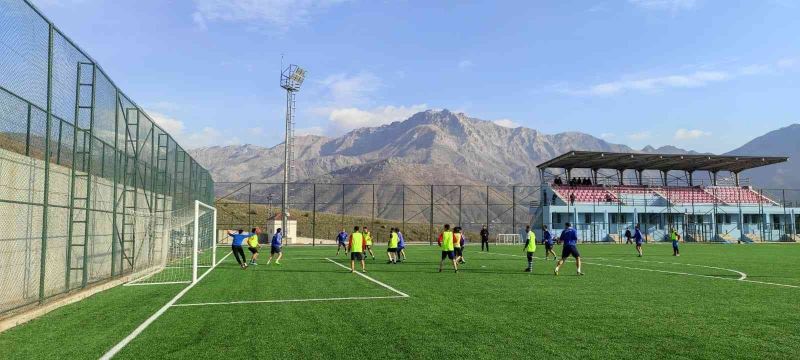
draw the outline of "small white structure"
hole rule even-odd
[[[287,219],[287,229],[283,229],[283,244],[293,244],[297,243],[297,221],[289,212]],[[267,219],[264,230],[268,235],[270,239],[277,229],[282,227],[283,213],[278,213]]]

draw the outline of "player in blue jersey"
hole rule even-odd
[[[570,223],[566,223],[565,228],[560,235],[560,239],[563,244],[561,259],[557,263],[554,274],[558,276],[560,268],[564,263],[566,259],[572,256],[576,259],[577,271],[577,275],[584,275],[581,270],[581,258],[577,246],[578,238],[576,230],[572,228]]]
[[[344,227],[341,232],[337,235],[337,251],[336,255],[338,256],[341,248],[344,248],[345,254],[346,256],[348,251],[347,248],[347,243],[349,236],[349,234],[345,231]]]
[[[248,233],[244,233],[242,229],[240,229],[235,233],[229,230],[227,234],[232,237],[231,249],[237,261],[242,269],[247,269],[247,264],[242,244],[244,243],[245,239],[249,238],[252,234]]]
[[[405,248],[405,240],[403,235],[399,228],[396,228],[399,240],[398,245],[398,255],[401,259],[397,260],[401,262],[406,260],[406,254],[404,250]]]
[[[636,250],[638,254],[638,257],[642,257],[643,255],[642,245],[644,241],[644,237],[642,233],[641,232],[639,224],[635,225],[634,237]]]
[[[543,240],[545,247],[546,252],[545,256],[545,260],[548,260],[550,253],[553,256],[553,260],[557,260],[557,257],[553,249],[554,245],[554,239],[552,235],[549,231],[547,225],[543,225]]]
[[[271,263],[274,255],[277,254],[277,258],[275,262],[276,265],[280,265],[280,260],[282,257],[282,229],[278,228],[275,234],[272,239],[271,243],[271,247],[270,256],[268,260],[267,265]]]

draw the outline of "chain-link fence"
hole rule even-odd
[[[684,240],[699,242],[733,242],[798,241],[800,218],[800,190],[755,190],[749,187],[665,187],[601,186],[587,187],[359,184],[291,183],[288,201],[289,212],[297,222],[297,242],[313,244],[331,243],[341,229],[350,231],[353,226],[369,226],[380,242],[386,240],[392,227],[400,228],[407,239],[417,242],[434,243],[443,225],[462,226],[471,242],[480,241],[479,231],[486,224],[490,242],[496,242],[499,234],[521,234],[527,224],[533,226],[540,240],[542,224],[558,232],[569,221],[579,232],[582,242],[625,242],[625,231],[632,231],[637,223],[649,241],[665,241],[670,230],[674,228]],[[280,183],[216,183],[220,229],[247,229],[267,223],[269,218],[280,211],[282,189]],[[584,198],[571,200],[571,193],[584,194],[588,192],[595,195],[595,201]]]
[[[127,273],[143,260],[136,258],[145,236],[159,233],[166,213],[192,206],[195,199],[211,204],[214,190],[211,176],[188,155],[171,136],[152,121],[144,111],[119,90],[94,60],[80,49],[26,0],[0,0],[0,158],[0,316],[8,311],[29,305]],[[148,213],[155,219],[147,229],[142,229],[134,219]]]

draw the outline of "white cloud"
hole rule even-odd
[[[333,131],[347,131],[358,128],[365,127],[374,127],[406,119],[417,112],[424,111],[428,106],[424,104],[407,106],[381,106],[366,110],[353,107],[345,108],[336,108],[330,110],[328,118]]]
[[[674,138],[676,140],[688,140],[697,139],[702,137],[706,137],[712,134],[709,132],[697,129],[687,129],[681,128],[675,131]]]
[[[696,0],[628,0],[629,3],[640,8],[648,10],[665,10],[673,12],[684,10],[692,10],[696,5]]]
[[[474,65],[472,61],[468,60],[464,59],[466,60],[461,60],[457,65],[458,69],[461,70],[465,70],[472,67]]]
[[[205,127],[196,132],[185,132],[186,128],[184,122],[162,113],[151,111],[147,111],[148,116],[165,131],[171,135],[183,148],[190,149],[206,146],[239,144],[241,142],[238,136],[227,136],[218,130],[210,127]]]
[[[370,95],[382,87],[382,80],[375,75],[369,72],[362,72],[356,75],[338,74],[331,75],[319,82],[323,86],[330,101],[335,104],[350,106],[362,104],[368,101]]]
[[[798,59],[792,58],[782,58],[784,59],[780,59],[777,63],[778,68],[792,68],[799,64]]]
[[[693,73],[661,76],[628,80],[621,80],[597,84],[581,89],[571,89],[567,87],[559,87],[559,92],[571,95],[608,96],[630,91],[656,91],[667,88],[694,88],[706,86],[712,83],[724,81],[730,79],[731,75],[723,71],[699,71]]]
[[[600,138],[604,139],[608,139],[613,138],[616,136],[614,133],[601,133],[600,136]]]
[[[632,133],[627,135],[629,139],[636,141],[639,141],[648,139],[652,137],[652,133],[649,131],[640,131],[642,132],[638,132]]]
[[[192,16],[195,23],[199,27],[204,29],[212,22],[224,22],[245,23],[258,28],[269,27],[281,31],[285,31],[295,25],[308,23],[313,14],[323,8],[344,2],[348,0],[195,0],[195,10]]]
[[[295,129],[295,136],[315,135],[322,136],[320,135],[325,135],[325,128],[320,126],[313,126],[311,127]]]
[[[497,119],[499,120],[494,120],[493,123],[500,126],[510,128],[516,128],[521,126],[517,123],[510,119]]]

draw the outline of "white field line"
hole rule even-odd
[[[120,351],[140,334],[173,305],[183,296],[206,276],[212,272],[215,266],[212,266],[212,268],[201,275],[196,282],[192,283],[185,288],[166,304],[141,324],[131,333],[102,356],[99,360],[110,360]],[[230,252],[218,262],[220,263],[233,253]]]
[[[348,297],[326,298],[293,299],[264,300],[244,301],[219,302],[197,303],[176,304],[171,307],[186,307],[195,306],[218,305],[250,304],[271,303],[282,303],[305,302],[341,301],[348,300],[361,300],[384,299],[394,299],[405,298],[408,296],[394,295],[392,296],[360,297]]]
[[[129,283],[122,285],[125,286],[140,286],[155,285],[176,284],[188,284],[192,282],[190,281],[170,281],[172,282],[167,282],[137,283]]]
[[[611,259],[598,257],[596,258],[590,258],[593,259],[611,261],[624,261],[633,262],[652,263],[672,265],[678,265],[699,267],[720,270],[734,272],[741,276],[736,280],[744,280],[747,278],[747,274],[743,272],[737,270],[725,268],[703,265],[685,263],[667,262],[646,260],[630,259]]]
[[[410,296],[394,288],[375,279],[361,272],[354,272],[362,277],[371,281],[385,288],[398,294],[403,297],[410,297]],[[351,270],[348,267],[336,261],[329,258],[324,258],[327,260],[347,270]]]
[[[664,273],[689,276],[717,279],[721,280],[738,281],[759,284],[800,289],[800,286],[768,282],[746,279],[746,274],[736,270],[712,267],[708,266],[676,263],[671,263],[637,260],[643,262],[648,262],[670,264],[690,265],[731,271],[740,274],[740,278],[730,278],[718,276],[698,274],[679,272],[663,270],[642,268],[624,266],[598,263],[586,261],[582,263],[601,266],[625,269],[644,271]],[[520,255],[497,253],[486,253],[489,254],[517,257],[525,257]],[[624,261],[635,261],[633,260],[621,260]]]

